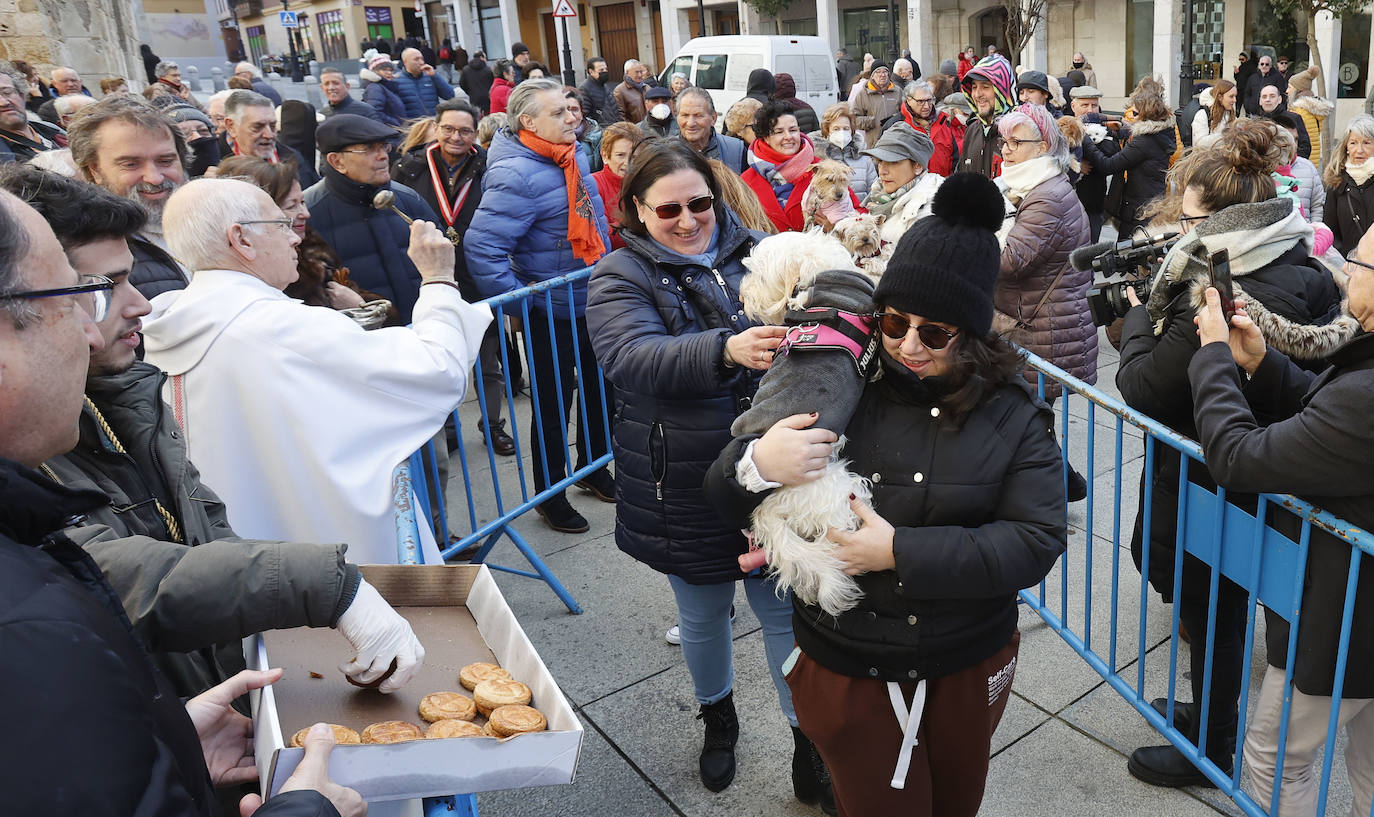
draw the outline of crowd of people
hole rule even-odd
[[[1038,394],[1014,343],[1092,384],[1101,337],[1087,300],[1094,278],[1070,260],[1111,222],[1122,239],[1176,230],[1144,304],[1138,297],[1108,335],[1122,352],[1115,381],[1127,403],[1204,445],[1209,458],[1187,478],[1206,487],[1296,493],[1369,527],[1368,438],[1351,418],[1367,386],[1374,313],[1374,117],[1356,116],[1324,156],[1330,103],[1312,94],[1315,69],[1287,74],[1287,61],[1195,90],[1195,108],[1174,114],[1157,79],[1142,78],[1123,117],[1107,116],[1082,53],[1061,79],[968,49],[927,76],[913,60],[836,59],[842,100],[819,111],[798,98],[793,76],[754,69],[746,97],[721,113],[711,93],[631,59],[615,84],[605,59],[592,57],[580,87],[561,83],[520,44],[490,66],[481,50],[367,42],[358,99],[339,70],[321,72],[322,109],[280,98],[250,63],[202,105],[172,62],[155,61],[142,95],[112,83],[97,100],[71,69],[55,69],[48,85],[27,64],[0,64],[0,461],[6,613],[24,644],[3,660],[41,663],[62,679],[61,701],[98,700],[135,720],[82,749],[114,786],[62,787],[64,809],[106,798],[187,802],[186,813],[213,813],[215,785],[253,777],[209,743],[247,728],[229,702],[274,677],[243,672],[236,640],[265,628],[335,626],[356,651],[340,670],[365,683],[397,664],[382,691],[399,689],[425,658],[410,628],[360,576],[356,563],[395,562],[391,469],[431,438],[446,476],[445,429],[479,368],[484,402],[476,431],[496,456],[517,452],[502,414],[508,386],[527,376],[534,399],[526,441],[541,520],[560,533],[590,529],[560,484],[616,505],[616,545],[668,579],[679,617],[666,638],[681,645],[704,726],[699,778],[713,792],[730,786],[737,769],[731,626],[737,581],[763,627],[768,668],[794,739],[793,793],[830,814],[976,814],[985,787],[990,742],[1008,700],[1019,648],[1015,592],[1042,579],[1066,548],[1068,505],[1086,498],[1087,478],[1065,466],[1054,432],[1055,385]],[[794,338],[746,312],[741,281],[790,237],[819,241],[829,269],[880,269],[862,325],[873,342],[849,419],[819,423],[820,403],[755,435],[732,428]],[[1180,460],[1167,449],[1154,458],[1148,539],[1143,492],[1131,552],[1190,633],[1216,632],[1211,653],[1193,640],[1192,696],[1212,700],[1208,724],[1192,702],[1175,706],[1176,723],[1230,769],[1244,679],[1245,592],[1222,576],[1214,621],[1207,620],[1212,567],[1188,554],[1174,579]],[[872,478],[871,502],[850,496],[855,529],[831,532],[837,561],[863,591],[855,607],[836,616],[780,588],[770,571],[745,564],[751,515],[773,492],[819,479],[841,436],[852,468]],[[1314,540],[1294,693],[1312,713],[1285,757],[1284,802],[1307,802],[1313,761],[1331,688],[1342,557]],[[1271,615],[1270,665],[1244,748],[1261,797],[1273,781],[1287,629]],[[303,790],[258,812],[358,813],[358,796],[327,781],[328,735],[320,733],[290,786]],[[1130,773],[1155,786],[1197,785],[1205,778],[1177,748],[1158,745],[1131,754]],[[593,268],[528,302],[527,320],[497,324],[482,300]],[[1208,287],[1207,255],[1225,247],[1243,306],[1228,325]],[[71,747],[55,742],[24,757],[26,777],[42,781]],[[1345,720],[1353,747],[1374,740],[1356,705]],[[1351,761],[1357,809],[1369,810],[1370,778]],[[56,790],[27,786],[34,813],[48,811]],[[844,242],[866,224],[875,231],[863,253]],[[1374,629],[1356,625],[1352,645],[1373,647]],[[46,723],[60,715],[34,707],[23,716]],[[1344,695],[1371,695],[1361,675]],[[427,562],[447,543],[425,541]]]

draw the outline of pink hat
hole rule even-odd
[[[369,61],[367,66],[369,69],[376,70],[382,67],[393,67],[392,60],[387,56],[383,54],[378,54]]]

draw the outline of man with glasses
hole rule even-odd
[[[29,82],[22,73],[7,61],[0,61],[0,163],[15,161],[26,161],[41,152],[67,147],[67,137],[59,126],[47,122],[29,121],[26,108],[26,102],[29,90]]]
[[[1252,116],[1261,116],[1263,111],[1260,102],[1260,96],[1264,88],[1270,86],[1276,87],[1282,101],[1286,103],[1286,95],[1288,80],[1273,67],[1273,58],[1266,55],[1258,58],[1258,70],[1248,78],[1243,96],[1245,110]]]
[[[156,298],[143,330],[147,360],[169,375],[163,393],[184,431],[190,457],[224,501],[232,528],[243,537],[295,541],[346,541],[358,563],[394,563],[398,559],[391,485],[393,469],[437,433],[468,388],[467,375],[491,316],[488,307],[465,303],[453,278],[453,244],[428,221],[418,220],[406,230],[411,239],[405,249],[422,284],[409,327],[369,332],[332,310],[307,306],[281,292],[297,277],[296,247],[300,241],[283,212],[260,187],[235,179],[200,179],[187,184],[168,204],[166,219],[173,251],[195,272],[188,288]],[[425,563],[441,563],[432,539],[422,542]],[[353,118],[372,128],[372,121],[340,114],[322,126]]]
[[[262,630],[307,626],[335,626],[351,642],[354,656],[369,642],[387,645],[373,660],[350,672],[362,682],[371,681],[396,658],[399,670],[386,682],[399,688],[418,666],[423,655],[408,628],[366,587],[356,568],[344,562],[345,545],[254,542],[236,538],[223,504],[200,480],[198,471],[189,463],[180,427],[160,398],[164,373],[135,357],[142,317],[150,312],[149,302],[128,282],[134,261],[125,240],[147,219],[142,208],[97,187],[20,164],[0,174],[0,185],[37,209],[53,229],[69,261],[91,291],[83,294],[104,346],[91,352],[77,447],[45,462],[43,472],[67,488],[101,492],[109,501],[91,510],[65,533],[92,556],[116,591],[135,629],[150,647],[153,659],[181,697],[197,696],[244,668],[241,639]]]
[[[365,117],[344,113],[328,118],[316,131],[317,148],[325,160],[324,179],[305,190],[305,201],[311,213],[309,223],[339,255],[355,283],[390,300],[398,309],[402,322],[409,322],[420,291],[421,274],[405,253],[409,243],[409,229],[404,219],[395,210],[373,208],[375,194],[385,189],[393,194],[395,208],[410,218],[437,223],[439,219],[429,205],[411,188],[391,183],[388,147],[395,130]]]
[[[299,152],[277,138],[278,127],[275,109],[270,99],[253,91],[240,90],[232,92],[225,100],[224,130],[220,137],[220,156],[255,155],[274,164],[289,160],[295,161],[298,179],[303,189],[319,181],[320,177]]]
[[[468,103],[453,98],[438,105],[435,121],[438,139],[426,147],[412,151],[396,163],[392,171],[392,179],[418,194],[441,219],[439,227],[452,230],[452,235],[460,239],[465,235],[481,201],[483,181],[487,164],[487,153],[476,141],[476,124],[481,115]],[[514,441],[506,431],[502,411],[505,400],[503,372],[500,359],[499,328],[494,323],[484,337],[479,351],[482,373],[485,413],[492,427],[489,445],[499,455],[512,455],[515,450]],[[465,254],[455,252],[454,276],[465,299],[474,303],[482,298],[469,272]],[[478,432],[487,440],[486,429],[479,420]]]
[[[898,122],[903,121],[929,136],[934,146],[934,151],[925,169],[937,175],[946,177],[954,172],[959,149],[957,132],[946,114],[937,113],[933,86],[928,81],[915,81],[907,85],[904,99],[898,112],[883,123],[884,133]]]

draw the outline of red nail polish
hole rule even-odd
[[[852,493],[849,495],[849,499],[852,501],[856,499],[856,495]]]

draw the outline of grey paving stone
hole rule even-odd
[[[634,815],[638,817],[667,817],[676,813],[672,807],[596,729],[590,727],[586,716],[580,718],[586,730],[579,758],[576,779],[569,785],[483,793],[478,796],[479,812],[486,817],[521,817],[525,815],[558,815],[562,817],[602,817],[606,815]]]
[[[1028,815],[1053,815],[1065,817],[1112,815],[1116,817],[1188,817],[1217,814],[1214,808],[1185,791],[1155,789],[1128,777],[1123,756],[1058,720],[1052,720],[992,759],[980,817],[1024,817]]]
[[[993,738],[991,749],[993,755],[1025,737],[1050,720],[1052,716],[1028,701],[1017,692],[1014,681],[1012,694]]]
[[[735,703],[740,721],[737,777],[727,790],[712,794],[700,782],[697,761],[703,736],[689,674],[682,664],[587,706],[587,714],[615,737],[619,746],[684,814],[700,817],[711,815],[772,815],[813,817],[821,812],[796,801],[791,790],[790,765],[793,743],[765,663],[762,636],[757,632],[735,641]]]

